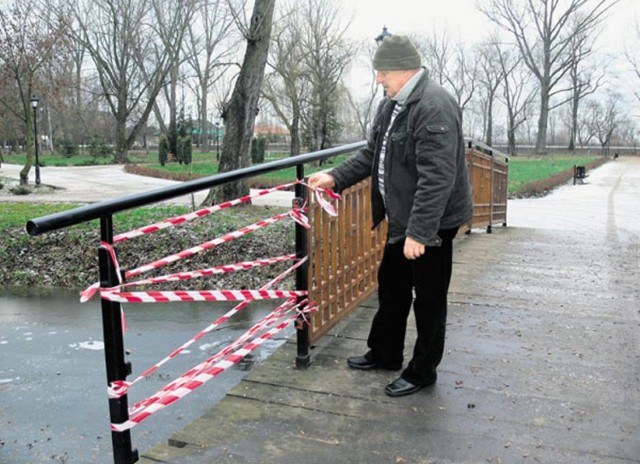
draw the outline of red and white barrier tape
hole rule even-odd
[[[290,215],[290,213],[283,213],[258,222],[199,245],[161,259],[154,262],[126,272],[124,276],[128,279],[141,274],[194,255],[200,252],[211,249],[223,243],[229,242],[274,223]],[[92,298],[99,288],[99,283],[96,283],[85,290],[81,292],[81,302],[85,302]],[[110,253],[115,266],[118,268],[118,264],[113,246],[103,242],[100,247],[107,249]],[[102,289],[101,294],[107,291],[112,289]]]
[[[175,388],[178,382],[174,382],[174,389],[166,394],[160,395],[150,404],[134,410],[128,421],[118,424],[111,424],[111,430],[120,432],[129,429],[143,421],[151,415],[185,396],[201,386],[212,378],[220,374],[233,365],[242,360],[245,356],[253,351],[276,334],[288,326],[291,321],[298,317],[297,311],[276,325],[276,326],[247,343],[241,348],[212,364],[209,359],[191,371],[193,374],[180,378],[187,381],[181,383]]]
[[[262,331],[271,326],[285,315],[285,312],[301,304],[295,304],[295,299],[293,298],[283,303],[277,308],[255,324],[237,339],[233,342],[201,363],[187,371],[179,377],[170,382],[153,395],[136,403],[136,404],[129,408],[129,414],[133,415],[143,409],[157,402],[188,382],[193,378],[212,365],[239,348],[243,344]]]
[[[163,229],[177,225],[199,218],[204,217],[215,212],[228,208],[277,191],[282,191],[301,182],[296,180],[296,182],[277,186],[269,189],[259,191],[251,195],[247,195],[240,198],[222,203],[190,213],[161,221],[157,223],[126,232],[115,236],[113,240],[114,244],[143,235],[150,234]]]
[[[132,385],[147,377],[171,359],[174,358],[194,343],[213,330],[224,323],[235,314],[247,306],[249,302],[243,301],[225,314],[216,320],[181,346],[168,355],[162,360],[141,373],[137,378],[130,382],[124,381],[114,381],[108,388],[108,392],[109,398],[118,398],[126,394]],[[260,290],[266,290],[276,285],[305,262],[307,261],[307,257],[305,257],[263,286]],[[295,301],[295,299],[290,299],[286,302]]]
[[[268,219],[262,220],[233,232],[229,233],[217,238],[175,254],[166,257],[144,266],[126,272],[126,277],[130,278],[148,271],[160,268],[166,265],[191,256],[198,253],[211,249],[223,243],[229,242],[272,224],[290,215],[288,212],[279,214]]]
[[[289,260],[295,260],[296,254],[291,254],[273,258],[265,258],[252,261],[248,261],[227,265],[223,265],[196,271],[184,272],[172,274],[131,282],[125,283],[118,288],[124,288],[130,286],[136,286],[181,281],[190,279],[251,269],[256,267],[260,267],[283,262]]]
[[[190,302],[203,301],[251,301],[273,299],[282,299],[291,297],[306,296],[307,291],[269,290],[214,290],[192,291],[153,291],[123,292],[102,289],[101,294],[102,298],[109,301],[124,303],[157,303],[186,301]]]
[[[310,228],[308,218],[302,213],[305,209],[295,208],[288,213],[284,213],[253,224],[200,245],[166,257],[144,266],[126,272],[125,276],[127,279],[191,256],[195,254],[215,247],[274,223],[288,215],[303,227]],[[246,196],[239,199],[224,203],[192,213],[119,235],[121,241],[158,230],[196,218],[201,217],[211,212],[230,207],[243,201],[247,201],[253,196]],[[333,217],[337,215],[335,208],[323,197],[323,193],[329,195],[333,200],[342,198],[330,189],[315,189],[316,198],[324,210]],[[81,293],[81,303],[90,300],[99,289],[99,283],[95,283]],[[283,185],[259,192],[252,197],[265,195],[274,191],[284,189],[298,183],[310,188],[308,185],[298,180],[294,183]],[[102,242],[101,247],[107,249],[111,255],[118,278],[120,278],[119,265],[112,245]]]
[[[284,302],[273,311],[264,317],[232,343],[222,349],[203,362],[192,368],[179,377],[170,382],[153,395],[145,399],[138,402],[133,406],[129,408],[129,413],[134,414],[144,408],[160,400],[186,383],[209,367],[228,355],[235,351],[249,340],[276,323],[283,317],[287,311],[299,307],[302,303],[296,304],[294,298]]]
[[[128,302],[205,301],[243,301],[231,311],[145,372],[132,382],[121,381],[113,382],[109,389],[109,398],[117,398],[125,395],[131,385],[146,376],[217,326],[227,320],[233,311],[240,311],[249,301],[287,297],[287,301],[247,332],[235,342],[167,386],[157,395],[135,405],[130,420],[122,424],[111,424],[112,430],[117,431],[127,430],[159,410],[181,398],[242,359],[248,354],[285,327],[300,315],[306,320],[305,313],[318,308],[300,310],[240,349],[236,348],[282,317],[295,301],[306,295],[306,291],[267,290],[274,281],[259,290],[237,290],[120,292],[120,288],[126,286],[175,281],[269,264],[286,259],[291,259],[291,256],[241,263],[198,271],[174,274],[122,285],[116,254],[112,245],[102,242],[101,247],[106,248],[111,255],[121,286],[101,290],[102,298],[113,301]],[[310,228],[308,219],[303,213],[304,207],[272,217],[192,248],[127,272],[124,277],[129,278],[188,257],[272,224],[288,215],[303,227]],[[310,187],[299,180],[294,183],[280,186],[235,200],[164,221],[119,235],[114,238],[114,244],[176,225],[249,200],[299,183]],[[323,196],[322,191],[335,200],[342,197],[327,189],[315,189],[316,200],[329,215],[337,216],[336,210]],[[98,290],[98,283],[83,292],[81,301],[86,301]],[[306,304],[306,300],[292,307]],[[303,263],[302,259],[294,268]],[[280,276],[274,280],[284,278]]]

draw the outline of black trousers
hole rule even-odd
[[[415,260],[407,260],[403,255],[404,241],[386,245],[378,273],[379,308],[374,317],[368,339],[370,354],[381,366],[394,369],[402,367],[407,321],[413,303],[417,334],[412,358],[401,376],[409,382],[420,385],[429,385],[436,381],[436,369],[443,357],[447,314],[447,297],[452,269],[452,242],[457,232],[456,228],[438,231],[442,241],[441,247],[427,247],[424,255]]]

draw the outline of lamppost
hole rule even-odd
[[[393,34],[389,33],[387,27],[385,26],[387,25],[383,26],[382,32],[377,36],[374,39],[376,42],[378,46],[382,43],[385,38],[392,35]]]
[[[40,185],[41,181],[40,176],[39,153],[38,137],[37,126],[37,109],[39,100],[35,94],[33,94],[30,101],[33,109],[34,117],[34,130],[35,152],[35,181],[36,185]]]
[[[373,39],[375,40],[377,45],[380,46],[380,45],[386,37],[392,36],[392,34],[388,32],[387,25],[383,26],[382,32],[377,36]],[[383,96],[387,97],[386,96],[386,91],[387,90],[383,89]]]
[[[220,123],[218,120],[215,124],[216,128],[216,161],[219,161],[220,157]]]

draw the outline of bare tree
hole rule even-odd
[[[49,19],[46,14],[31,2],[24,0],[16,0],[5,10],[0,10],[0,82],[4,88],[11,88],[11,92],[3,93],[5,97],[0,99],[0,104],[23,123],[26,137],[27,153],[27,160],[20,174],[20,184],[27,184],[29,172],[33,163],[33,112],[30,101],[34,92],[43,93],[50,88],[52,83],[46,81],[45,76],[52,78],[51,70],[66,59],[65,47],[59,46],[64,37],[63,31],[67,26],[65,17],[60,17]]]
[[[262,96],[270,104],[279,120],[285,125],[290,135],[290,156],[295,156],[300,153],[301,145],[301,117],[305,110],[304,106],[309,102],[311,93],[309,69],[305,66],[304,59],[305,52],[301,45],[301,32],[297,25],[303,15],[294,5],[284,14],[283,19],[276,22],[268,64],[270,71],[266,76]]]
[[[255,0],[250,21],[242,20],[243,12],[232,8],[232,12],[247,42],[244,58],[231,98],[224,108],[222,114],[225,127],[225,136],[223,142],[219,168],[220,173],[226,172],[250,165],[250,149],[260,93],[268,55],[275,5],[275,0]],[[218,191],[212,189],[205,200],[206,203],[239,197],[248,193],[248,185],[246,180],[224,184]]]
[[[178,138],[178,98],[177,89],[182,76],[180,76],[180,67],[186,58],[183,53],[183,46],[188,29],[192,21],[199,0],[150,0],[154,15],[152,19],[152,27],[155,37],[160,41],[155,48],[156,62],[162,62],[163,57],[167,57],[169,64],[169,85],[163,88],[167,90],[166,99],[169,110],[169,122],[167,130],[170,152],[174,154],[178,152],[177,148]],[[151,91],[148,96],[151,101],[156,99]],[[184,100],[184,89],[181,98]],[[154,88],[152,83],[150,89]],[[146,70],[143,66],[146,75]]]
[[[355,54],[355,48],[345,37],[346,25],[342,22],[339,4],[332,0],[323,2],[305,0],[290,3],[288,10],[277,24],[269,64],[271,71],[267,78],[263,96],[270,103],[279,119],[287,126],[291,136],[291,156],[299,154],[302,134],[310,149],[323,149],[335,141],[342,124],[338,117],[338,92],[343,75]]]
[[[536,145],[536,152],[541,154],[546,152],[548,118],[550,109],[550,101],[553,95],[568,90],[557,88],[571,68],[571,48],[572,40],[575,35],[588,35],[602,20],[607,11],[619,0],[491,0],[486,4],[482,4],[479,8],[489,18],[514,37],[525,63],[536,77],[539,83],[540,107]],[[569,27],[573,20],[573,27]]]
[[[425,64],[431,78],[452,92],[463,112],[474,96],[478,83],[478,71],[477,60],[461,41],[453,42],[446,32],[439,35],[434,31],[429,37],[415,37],[415,45],[424,57]]]
[[[126,162],[128,151],[145,125],[156,98],[166,83],[167,76],[173,67],[176,57],[173,53],[157,53],[158,50],[166,50],[169,43],[181,43],[190,16],[177,11],[168,18],[156,0],[141,0],[134,2],[127,0],[87,0],[77,3],[75,11],[77,29],[71,31],[75,38],[85,49],[93,61],[104,98],[115,121],[115,163]]]
[[[590,101],[586,108],[587,118],[587,125],[589,130],[598,140],[601,146],[602,155],[608,154],[612,137],[620,122],[619,105],[620,99],[620,95],[616,93],[609,93],[604,103],[597,100]]]
[[[506,44],[495,42],[494,46],[497,52],[498,64],[503,75],[502,98],[507,110],[507,135],[508,147],[507,152],[510,154],[516,154],[516,135],[519,127],[525,123],[530,117],[532,103],[535,101],[536,89],[528,84],[532,78],[531,73],[528,68],[523,65],[523,60],[521,56],[514,47],[510,47]]]
[[[434,29],[429,36],[415,36],[413,41],[416,47],[420,52],[424,60],[424,64],[428,71],[430,78],[439,84],[444,85],[446,81],[447,70],[451,59],[452,51],[451,39],[445,31],[440,34]]]
[[[301,45],[305,54],[304,63],[309,71],[312,89],[311,102],[311,110],[304,115],[303,124],[311,150],[327,148],[337,137],[336,99],[335,95],[344,73],[350,64],[355,54],[355,46],[345,37],[349,24],[341,20],[343,14],[337,0],[325,0],[321,2],[314,0],[297,0],[296,5],[302,9],[302,22],[298,25],[301,35]]]
[[[200,145],[206,153],[209,149],[209,138],[207,134],[209,126],[209,109],[208,96],[211,89],[224,75],[225,71],[231,66],[237,64],[230,61],[233,50],[237,44],[235,40],[231,40],[233,22],[226,4],[218,0],[205,0],[189,25],[185,45],[188,64],[195,74],[197,81],[197,90],[200,137]]]
[[[633,93],[638,101],[640,103],[640,52],[637,47],[632,50],[625,50],[625,55],[628,61],[637,80],[636,84],[633,87]],[[635,23],[634,35],[636,40],[640,41],[640,21]]]
[[[568,147],[569,151],[574,151],[578,128],[578,117],[581,100],[597,91],[604,79],[604,71],[598,71],[595,66],[586,64],[586,61],[592,53],[594,44],[596,38],[596,34],[587,34],[583,31],[577,31],[570,38],[569,50],[570,56],[569,70],[570,88],[570,109],[569,143]],[[575,24],[576,19],[572,20]]]
[[[479,61],[478,81],[482,88],[483,104],[483,117],[484,139],[486,144],[493,145],[493,110],[498,90],[505,78],[503,69],[498,65],[499,61],[499,52],[495,44],[499,43],[499,39],[494,36],[487,41],[479,45],[477,54]]]
[[[367,91],[360,96],[356,95],[351,91],[347,91],[347,97],[352,111],[353,111],[360,136],[364,139],[368,136],[369,131],[377,105],[381,97],[380,86],[377,84],[375,70],[370,66],[377,46],[370,40],[365,43],[358,48],[367,50],[367,65],[370,69],[370,79],[368,85]]]

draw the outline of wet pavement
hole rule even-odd
[[[640,158],[622,158],[591,172],[585,185],[567,186],[542,199],[509,202],[508,228],[495,227],[492,235],[477,231],[456,241],[446,350],[437,385],[407,397],[392,399],[384,394],[383,388],[397,373],[348,370],[344,357],[364,352],[369,324],[377,306],[374,298],[363,304],[313,347],[312,366],[306,372],[293,369],[296,347],[292,339],[239,383],[223,400],[165,442],[144,452],[141,463],[355,463],[601,463],[624,464],[640,462],[640,206]],[[410,327],[409,341],[416,335]]]
[[[456,241],[447,346],[437,385],[405,398],[389,399],[382,390],[396,373],[349,371],[344,357],[364,352],[369,323],[377,303],[369,299],[313,348],[312,367],[304,372],[293,369],[296,341],[292,338],[248,374],[230,370],[231,380],[220,387],[206,386],[132,430],[133,445],[141,451],[141,463],[407,463],[640,463],[640,205],[640,158],[623,157],[591,172],[584,185],[567,185],[540,199],[509,201],[508,228],[494,227],[493,235],[477,231]],[[98,311],[69,305],[71,312],[33,309],[23,302],[11,309],[3,292],[0,302],[0,463],[62,462],[69,463],[112,463],[105,392],[103,352],[97,351],[101,328]],[[193,331],[192,322],[210,321],[208,314],[150,314],[130,336],[135,371],[156,360],[164,344]],[[86,190],[83,202],[100,200],[105,188]],[[177,321],[180,331],[159,328],[160,321]],[[150,391],[164,379],[150,380]],[[67,189],[54,195],[64,201]],[[82,176],[91,180],[93,171],[86,170]],[[6,175],[7,165],[3,163],[0,176]]]

